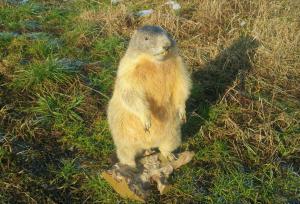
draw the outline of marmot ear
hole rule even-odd
[[[138,30],[134,30],[133,35],[132,33],[132,37],[134,35],[137,35],[135,34],[139,31]]]

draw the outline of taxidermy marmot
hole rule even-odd
[[[181,57],[179,56],[175,41],[172,38],[165,30],[158,26],[144,26],[135,31],[131,39],[127,50],[119,65],[113,95],[109,103],[107,112],[109,125],[117,152],[117,156],[121,163],[132,167],[136,166],[135,157],[146,149],[158,148],[164,157],[170,160],[175,158],[172,153],[181,143],[181,123],[186,120],[185,105],[187,99],[190,93],[191,83],[190,77],[188,73]]]

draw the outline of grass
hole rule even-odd
[[[196,154],[194,160],[171,176],[172,191],[162,197],[155,191],[148,203],[300,203],[300,102],[299,88],[300,82],[300,40],[299,29],[300,8],[297,1],[289,0],[258,0],[178,1],[182,8],[176,13],[160,0],[127,1],[114,5],[107,1],[76,0],[63,2],[30,0],[24,4],[17,1],[5,1],[0,4],[0,192],[0,203],[134,203],[118,196],[100,176],[100,172],[110,167],[113,163],[112,155],[115,151],[105,115],[108,100],[112,93],[118,62],[124,53],[133,30],[144,24],[155,24],[163,26],[176,38],[183,57],[192,73],[193,83],[192,94],[187,104],[188,122],[183,127],[183,144],[180,150],[193,150]],[[143,9],[154,9],[154,13],[146,17],[138,17],[133,14]]]
[[[33,63],[26,67],[22,66],[19,70],[15,71],[15,75],[13,77],[13,81],[11,84],[15,89],[19,88],[22,89],[37,88],[46,83],[50,81],[58,83],[63,83],[68,82],[68,76],[64,71],[59,65],[59,64],[52,60],[47,60],[43,62],[41,62]]]

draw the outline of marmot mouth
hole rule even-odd
[[[164,56],[168,54],[168,51],[165,50],[159,53],[155,54],[155,56]]]

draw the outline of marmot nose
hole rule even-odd
[[[165,45],[167,46],[163,46],[163,49],[167,51],[170,49],[171,45]]]

